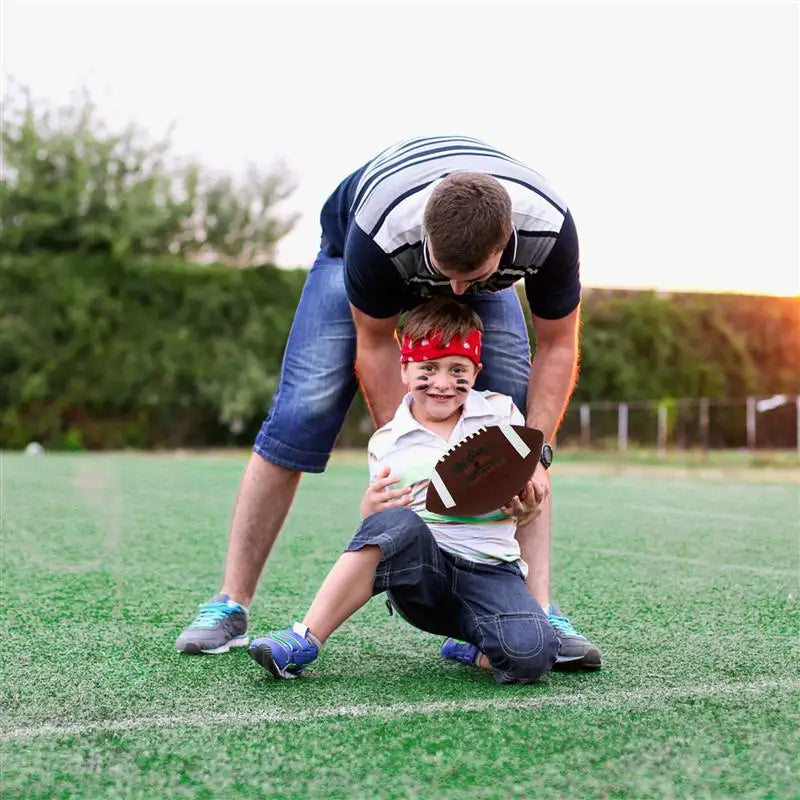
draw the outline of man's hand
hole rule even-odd
[[[378,478],[369,486],[362,500],[360,508],[361,518],[364,519],[380,511],[398,507],[404,507],[409,505],[411,501],[411,487],[407,486],[399,489],[389,489],[390,486],[398,482],[399,478],[391,474],[389,467],[384,467],[381,471]]]
[[[523,525],[535,519],[542,510],[542,504],[550,492],[550,483],[546,472],[541,465],[537,465],[535,472],[522,491],[499,509],[508,516],[515,517],[518,525]]]

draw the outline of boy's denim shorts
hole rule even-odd
[[[386,592],[391,603],[410,624],[429,633],[461,639],[476,645],[489,659],[497,683],[524,683],[534,681],[550,669],[555,662],[558,649],[556,634],[542,608],[529,592],[519,566],[513,563],[481,564],[447,552],[438,547],[429,528],[417,514],[407,509],[390,509],[364,519],[346,549],[353,552],[371,544],[380,547],[381,557],[374,580],[373,594]]]
[[[354,370],[356,349],[354,324],[344,284],[343,258],[328,256],[323,250],[319,254],[306,280],[286,345],[278,387],[252,449],[263,458],[288,469],[306,472],[323,472],[347,412],[358,388]],[[476,390],[489,389],[509,395],[524,415],[530,368],[530,347],[525,318],[515,289],[511,287],[497,293],[463,297],[480,315],[485,327],[482,361],[484,366],[476,381]]]

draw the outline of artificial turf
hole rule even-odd
[[[304,679],[275,682],[240,650],[214,657],[188,657],[174,652],[174,637],[218,586],[232,501],[246,456],[49,455],[33,457],[5,453],[0,459],[3,638],[1,667],[3,712],[0,748],[4,798],[377,798],[704,797],[797,798],[800,770],[800,605],[800,492],[796,483],[690,479],[572,474],[555,470],[554,597],[574,623],[603,648],[607,666],[598,673],[554,673],[535,686],[496,686],[488,673],[438,659],[439,640],[410,628],[376,598],[335,634]],[[286,625],[301,614],[357,523],[365,468],[340,462],[322,476],[308,476],[270,559],[252,610],[251,634]]]

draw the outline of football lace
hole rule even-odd
[[[469,440],[487,430],[486,426],[482,426],[476,431],[466,436],[456,444],[446,451],[444,455],[440,457],[439,462],[443,461]]]

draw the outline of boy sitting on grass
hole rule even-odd
[[[441,655],[491,669],[497,683],[530,683],[546,673],[556,661],[558,640],[545,612],[529,592],[525,582],[526,569],[515,534],[517,525],[529,524],[530,520],[512,518],[501,510],[476,518],[450,518],[430,513],[424,508],[427,486],[436,462],[452,445],[485,425],[524,424],[524,417],[507,395],[472,390],[479,371],[483,325],[476,313],[456,301],[442,298],[421,305],[408,314],[401,328],[401,377],[408,390],[393,419],[372,435],[368,448],[371,483],[361,503],[362,523],[321,586],[302,622],[253,641],[248,650],[253,659],[277,678],[297,677],[316,658],[328,637],[375,594],[386,592],[391,603],[410,624],[424,631],[447,637]]]

